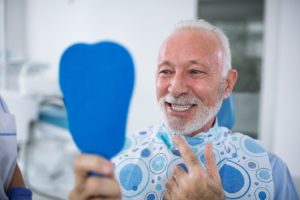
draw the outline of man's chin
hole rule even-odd
[[[199,119],[197,120],[193,119],[188,121],[184,120],[185,121],[181,120],[172,118],[165,118],[164,121],[164,123],[167,127],[173,134],[180,135],[190,135],[202,129],[209,120],[211,118]]]
[[[186,135],[190,134],[190,130],[188,130],[189,128],[187,127],[189,127],[188,123],[184,123],[181,121],[176,121],[168,122],[170,121],[165,121],[165,124],[169,130],[173,133],[177,135]]]

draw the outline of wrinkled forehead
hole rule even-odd
[[[188,45],[189,44],[197,44],[202,47],[207,48],[213,48],[217,49],[222,47],[221,43],[216,34],[210,31],[206,30],[202,28],[184,28],[176,30],[167,37],[164,41],[161,46],[161,49],[175,43],[179,45],[180,44]]]
[[[159,53],[158,62],[159,62],[170,57],[177,58],[181,56],[187,59],[190,57],[192,59],[206,59],[208,63],[212,61],[221,66],[223,65],[223,51],[221,43],[217,36],[214,33],[204,29],[196,28],[185,28],[177,30],[168,36],[161,46]]]

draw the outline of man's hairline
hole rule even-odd
[[[216,39],[217,39],[222,50],[222,57],[226,56],[224,47],[225,48],[221,40],[218,35],[214,32],[205,28],[201,27],[185,26],[187,27],[181,27],[173,29],[172,31],[166,38],[162,43],[159,50],[158,60],[157,65],[157,70],[162,62],[159,62],[160,59],[159,59],[161,52],[162,49],[165,45],[168,40],[171,36],[179,31],[184,30],[201,30],[209,32],[215,35]],[[222,58],[222,63],[221,65],[222,69],[221,76],[221,80],[226,78],[228,74],[231,69],[231,64],[224,73],[224,68],[226,64],[224,64],[226,59]]]
[[[165,43],[170,36],[178,31],[183,30],[202,30],[210,32],[214,34],[218,40],[222,49],[223,58],[222,69],[222,77],[226,77],[228,73],[232,68],[231,63],[231,53],[229,40],[228,38],[222,29],[202,19],[197,20],[193,19],[194,20],[189,20],[181,21],[174,25],[173,29],[170,33],[166,40],[164,40],[163,44]]]

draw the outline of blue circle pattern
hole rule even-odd
[[[152,160],[151,158],[150,165],[150,169],[153,173],[157,174],[160,173],[166,169],[167,163],[167,158],[165,154],[160,154],[156,155]]]
[[[162,188],[161,184],[157,184],[155,188],[156,188],[157,191],[160,191]]]
[[[258,196],[260,200],[265,200],[267,196],[265,192],[261,191],[262,192],[259,192]]]
[[[250,162],[249,161],[248,166],[250,169],[255,169],[256,167],[256,163],[254,162]]]
[[[272,179],[271,171],[270,170],[265,168],[262,168],[258,170],[256,174],[257,177],[260,181],[265,182],[270,182]]]
[[[265,188],[258,188],[255,192],[255,196],[256,200],[264,200],[271,199],[270,196],[270,192]]]
[[[187,141],[188,144],[192,146],[199,145],[204,143],[204,139],[202,138],[185,137]]]
[[[132,190],[136,191],[142,180],[142,172],[139,166],[135,164],[129,164],[125,166],[124,166],[120,172],[120,182],[123,188],[124,188],[127,190]],[[136,177],[133,179],[130,177],[132,176]]]
[[[158,198],[156,193],[154,192],[150,192],[146,194],[145,199],[146,200],[157,200]]]
[[[265,149],[261,146],[253,139],[247,136],[243,136],[241,140],[241,147],[245,153],[246,153],[251,156],[258,157],[263,157],[267,156],[267,153]]]
[[[247,149],[248,150],[251,152],[256,154],[263,153],[266,151],[252,139],[247,139],[243,142],[245,142],[245,146]]]
[[[151,153],[149,149],[145,148],[147,149],[143,149],[141,153],[141,156],[145,158],[150,156]]]
[[[139,197],[140,194],[144,192],[149,184],[149,171],[146,163],[143,159],[135,158],[126,158],[119,162],[116,166],[116,176],[119,181],[120,184],[122,189],[122,193],[124,197],[131,199],[134,197]]]
[[[222,184],[225,191],[229,193],[235,193],[241,190],[244,184],[244,180],[243,176],[240,171],[235,168],[225,164],[220,170],[219,172],[221,176],[221,177],[225,177],[227,175],[231,176],[225,179],[222,179]]]
[[[124,147],[131,148],[131,152],[127,161],[120,165],[124,161],[121,156],[117,161],[119,165],[118,177],[123,190],[130,192],[124,196],[133,199],[142,199],[138,194],[142,195],[145,200],[154,200],[162,197],[165,189],[165,184],[166,179],[171,177],[174,167],[178,166],[188,173],[188,170],[181,157],[179,150],[171,147],[174,147],[170,139],[170,145],[157,136],[162,135],[168,135],[160,129],[154,136],[150,142],[149,138],[152,135],[144,131],[138,133],[139,136],[145,136],[144,138],[134,138],[127,143]],[[229,140],[230,134],[218,134],[218,140],[214,141],[214,152],[218,165],[222,183],[226,198],[233,199],[242,198],[243,196],[254,197],[259,200],[269,199],[271,195],[269,191],[273,191],[272,173],[270,169],[270,164],[265,150],[253,139],[236,134],[234,136],[234,140]],[[207,135],[206,139],[203,135],[193,138],[185,137],[188,143],[201,162],[205,164],[204,149],[206,143],[214,137],[214,133],[202,133]],[[138,143],[134,146],[129,142],[135,139]],[[158,151],[162,153],[153,153],[153,151]],[[149,176],[153,180],[149,183]],[[137,159],[132,159],[133,156],[138,157]],[[241,164],[240,160],[244,160]],[[260,184],[262,182],[265,184]]]
[[[244,197],[242,196],[246,195],[250,188],[251,182],[251,180],[249,174],[245,168],[237,163],[230,160],[224,160],[218,164],[221,166],[219,172],[221,177],[222,185],[225,193],[225,197],[234,199]]]

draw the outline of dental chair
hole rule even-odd
[[[219,126],[223,126],[229,128],[227,129],[232,129],[234,125],[235,121],[235,111],[234,106],[233,99],[232,95],[225,99],[224,99],[221,107],[217,115],[217,119],[218,119]]]

